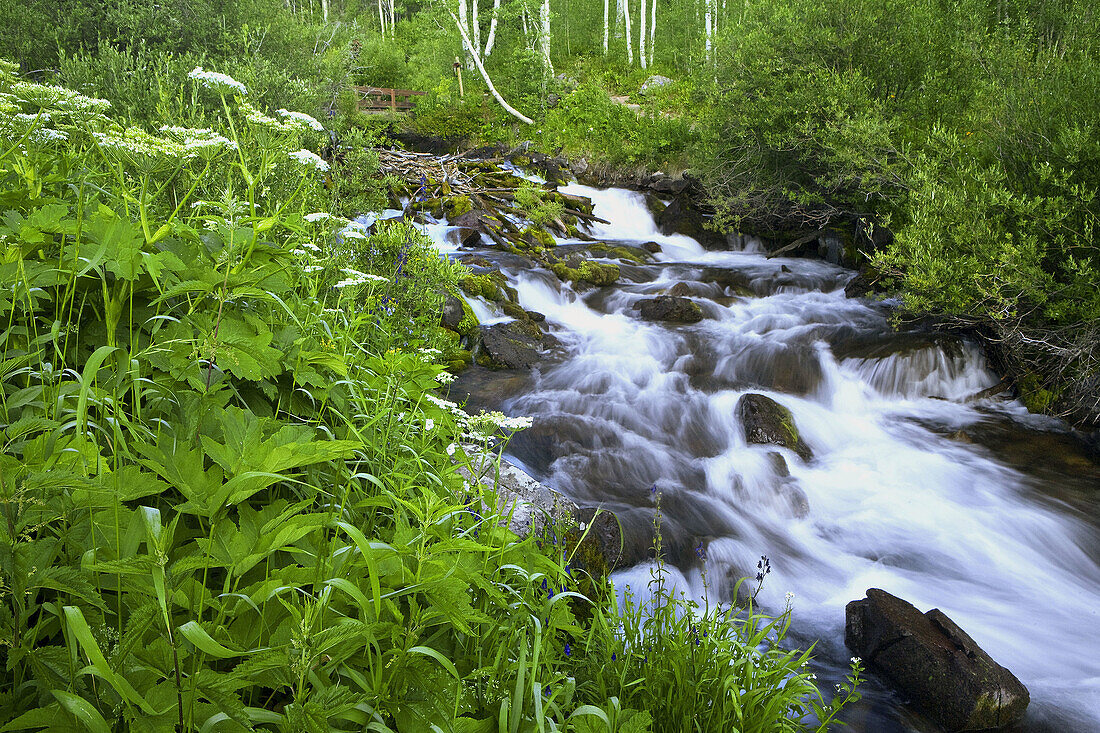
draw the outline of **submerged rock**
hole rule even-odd
[[[1029,691],[1009,670],[998,664],[938,608],[922,614],[913,605],[882,590],[871,588],[864,599],[851,602],[846,607],[845,645],[881,673],[947,731],[987,730],[1007,726],[1022,717],[1030,701]]]
[[[703,319],[703,313],[699,305],[688,298],[672,295],[660,295],[655,298],[639,300],[635,305],[643,319],[650,321],[657,321],[683,323],[695,323]]]
[[[745,432],[746,439],[749,443],[778,445],[789,448],[807,462],[812,458],[812,451],[802,440],[789,410],[771,399],[762,395],[750,393],[742,396],[737,404],[737,412]]]

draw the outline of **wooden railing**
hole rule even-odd
[[[359,110],[365,112],[375,112],[388,110],[394,112],[412,110],[415,105],[413,98],[417,96],[422,96],[426,92],[407,90],[359,86],[354,87],[359,99]]]

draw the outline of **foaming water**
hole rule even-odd
[[[1025,412],[1019,404],[977,397],[997,381],[976,345],[955,340],[892,334],[883,305],[845,298],[841,288],[851,274],[822,262],[769,259],[754,251],[710,253],[688,237],[660,235],[640,193],[573,186],[565,190],[593,198],[596,214],[612,223],[594,228],[593,236],[628,243],[658,242],[663,253],[633,281],[600,290],[573,288],[538,270],[512,273],[522,307],[542,313],[568,356],[537,367],[516,393],[502,380],[496,407],[535,418],[535,426],[512,441],[517,458],[581,503],[603,503],[617,512],[630,532],[643,532],[655,510],[651,486],[659,489],[671,584],[697,597],[703,593],[703,567],[691,549],[703,542],[711,594],[728,594],[737,577],[752,574],[760,554],[771,557],[773,570],[758,598],[764,607],[779,612],[792,591],[796,634],[807,643],[816,640],[823,677],[838,675],[848,656],[843,647],[844,606],[873,586],[885,589],[925,610],[938,606],[1029,687],[1033,700],[1024,729],[1100,730],[1100,532],[1095,521],[1065,505],[1037,497],[1045,487],[975,443],[951,437],[996,419],[1011,422]],[[813,457],[807,462],[787,448],[747,443],[736,414],[738,399],[750,392],[766,395],[789,409]],[[695,325],[674,325],[641,320],[636,304],[683,282],[708,317]],[[890,712],[897,700],[872,685],[866,695],[878,704],[865,730],[911,730],[910,715]],[[645,599],[653,566],[644,563],[615,575],[617,587]]]

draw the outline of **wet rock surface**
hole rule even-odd
[[[661,295],[651,299],[643,299],[637,302],[636,306],[642,318],[649,321],[656,321],[678,323],[695,323],[703,319],[703,313],[698,304],[685,297],[670,295]]]
[[[749,443],[778,445],[791,449],[805,461],[812,459],[812,452],[800,437],[792,415],[790,411],[770,398],[757,394],[746,394],[739,399],[736,410],[744,430],[746,439]]]
[[[555,343],[553,338],[540,332],[538,328],[517,321],[491,325],[482,329],[480,348],[476,357],[479,364],[493,368],[516,369],[528,369],[540,360],[542,351]]]
[[[923,614],[911,604],[880,589],[868,589],[866,598],[849,603],[846,608],[845,645],[870,667],[889,679],[894,686],[947,731],[962,731],[996,729],[1012,724],[1022,717],[1030,701],[1029,691],[1010,671],[998,664],[942,611],[936,608]]]

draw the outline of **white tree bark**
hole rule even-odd
[[[329,9],[329,0],[321,0],[323,20],[324,25],[328,23]]]
[[[380,31],[382,36],[386,36],[386,17],[383,10],[383,5],[382,0],[377,0],[377,4],[380,26]]]
[[[603,22],[603,52],[605,56],[608,54],[609,46],[609,36],[610,32],[609,21],[609,0],[603,0],[604,21]]]
[[[702,0],[705,4],[704,16],[705,28],[705,57],[708,64],[712,63],[713,55],[713,51],[712,47],[714,34],[713,11],[713,0]]]
[[[482,58],[488,58],[492,50],[495,39],[500,4],[500,0],[494,0],[493,8],[488,35],[486,41]]]
[[[540,10],[540,24],[539,37],[540,53],[543,58],[544,67],[547,78],[552,77],[554,73],[550,52],[551,50],[550,0],[542,0],[542,4]]]
[[[389,31],[391,39],[394,39],[395,27],[395,0],[388,0]]]
[[[457,0],[458,14],[458,22],[462,27],[468,36],[469,33],[468,10],[466,0]]]
[[[629,0],[623,0],[623,16],[625,28],[625,34],[627,47],[628,65],[633,65],[634,59],[632,36],[630,15],[629,4]]]
[[[481,39],[481,34],[479,20],[479,4],[478,0],[471,0],[471,12],[472,42],[475,48],[480,50],[482,48]]]
[[[638,30],[639,34],[639,43],[638,48],[640,65],[642,69],[647,69],[647,29],[647,9],[646,0],[639,0],[639,26]]]
[[[495,87],[486,71],[476,50],[472,45],[469,35],[457,16],[449,11],[453,21],[458,29],[465,48],[474,61],[475,65],[491,94],[505,110],[526,124],[533,124],[533,120],[525,116],[506,102]]]

